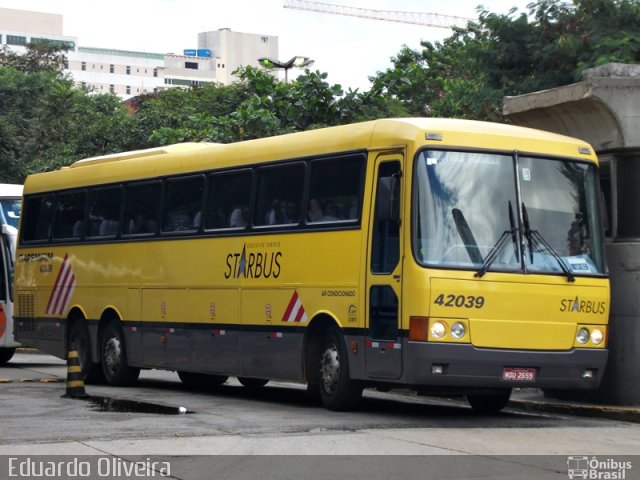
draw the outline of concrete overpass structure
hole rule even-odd
[[[640,65],[632,65],[612,63],[586,70],[580,82],[565,86],[504,99],[503,112],[513,123],[581,138],[593,146],[601,160],[601,184],[607,212],[607,251],[611,280],[612,299],[610,313],[609,347],[610,351],[609,362],[601,388],[593,397],[599,401],[623,404],[640,404]]]

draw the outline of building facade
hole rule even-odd
[[[141,94],[157,92],[167,88],[196,86],[213,82],[230,85],[236,79],[231,72],[243,65],[258,66],[257,58],[266,57],[278,58],[278,37],[265,35],[234,32],[227,28],[198,34],[198,49],[184,50],[183,54],[143,52],[79,46],[79,38],[63,35],[63,15],[55,14],[0,8],[0,44],[18,52],[24,52],[28,43],[45,40],[68,47],[66,71],[80,88],[99,93],[114,93],[124,100]]]
[[[238,67],[247,65],[258,66],[257,58],[265,57],[278,59],[278,37],[266,35],[235,32],[227,28],[223,28],[216,31],[198,33],[198,48],[212,51],[212,57],[216,58],[217,79],[220,83],[227,84],[231,83],[236,79],[232,74]]]

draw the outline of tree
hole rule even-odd
[[[112,153],[128,149],[133,143],[136,130],[132,120],[120,99],[113,95],[92,95],[74,87],[73,82],[62,74],[64,59],[50,44],[29,44],[25,55],[18,55],[6,49],[0,50],[0,181],[10,183],[22,183],[26,174],[58,168],[84,157]]]
[[[412,50],[405,46],[392,61],[393,67],[371,77],[375,90],[392,95],[414,114],[495,120],[502,120],[501,101],[505,95],[515,95],[565,85],[579,80],[583,71],[587,68],[614,61],[632,63],[640,61],[640,3],[634,0],[536,0],[528,6],[528,14],[518,13],[515,9],[504,15],[492,13],[480,8],[478,21],[468,23],[467,28],[456,28],[451,36],[440,43],[422,42],[422,50]]]
[[[328,73],[307,70],[295,80],[285,83],[262,69],[246,66],[234,72],[241,80],[229,86],[213,84],[187,90],[171,89],[141,98],[135,120],[147,147],[186,141],[208,141],[225,143],[281,134],[389,116],[405,116],[409,113],[396,100],[368,92],[362,93],[351,90],[345,93],[340,85],[332,85],[327,82]]]
[[[26,52],[21,53],[11,50],[6,44],[0,48],[0,67],[11,67],[24,73],[43,73],[56,72],[60,73],[64,68],[68,46],[62,43],[44,40],[30,43],[26,46]]]

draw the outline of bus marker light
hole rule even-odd
[[[439,364],[433,364],[431,369],[431,373],[434,374],[443,374],[444,372],[444,366]]]
[[[585,146],[582,146],[578,148],[578,150],[580,154],[589,155],[591,154],[591,150],[590,148]]]
[[[592,369],[588,369],[583,372],[582,378],[586,379],[590,379],[594,378],[594,372]]]
[[[350,345],[353,353],[357,353],[358,352],[358,348],[357,343],[356,341],[351,341]]]
[[[428,338],[428,329],[429,319],[430,318],[426,317],[410,316],[409,336],[409,340],[414,341],[426,341]]]

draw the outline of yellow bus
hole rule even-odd
[[[604,254],[596,155],[588,144],[571,138],[514,126],[448,119],[387,119],[230,144],[182,144],[87,159],[57,171],[33,175],[26,180],[16,265],[16,339],[64,359],[71,342],[78,348],[86,378],[120,385],[135,382],[141,369],[174,369],[186,384],[221,384],[234,375],[245,385],[258,388],[273,379],[301,382],[331,410],[355,408],[364,388],[412,388],[425,395],[466,395],[471,406],[480,411],[498,411],[507,404],[512,387],[589,389],[597,387],[605,367],[609,290]]]

